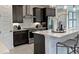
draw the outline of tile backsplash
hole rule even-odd
[[[19,23],[21,27],[22,28],[26,28],[33,27],[33,20],[30,16],[30,18],[25,18],[23,19],[23,23]]]

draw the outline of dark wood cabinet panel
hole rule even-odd
[[[22,44],[29,43],[28,36],[28,31],[14,31],[13,34],[13,40],[14,46],[21,45]]]
[[[45,54],[45,39],[44,35],[36,34],[34,34],[34,54]]]
[[[13,23],[23,23],[23,6],[21,5],[13,5],[12,7],[13,11],[12,9],[13,13]]]
[[[35,18],[33,18],[33,22],[40,22],[44,28],[45,26],[47,30],[47,25],[48,21],[47,23],[48,17],[52,16],[50,17],[54,17],[56,15],[56,11],[55,8],[33,8],[33,16],[35,16]]]
[[[56,15],[56,11],[55,8],[44,8],[45,14],[46,16],[50,16],[54,17]]]
[[[43,11],[42,8],[33,8],[33,16],[35,16],[34,21],[35,22],[41,22],[43,18],[42,15],[43,14],[42,11]]]
[[[36,17],[38,20],[37,21],[41,19],[41,10],[42,9],[38,8],[36,10]]]
[[[56,11],[55,8],[33,8],[33,16],[36,16],[36,18],[34,18],[34,22],[44,22],[48,19],[45,19],[49,16],[54,17],[56,15]]]

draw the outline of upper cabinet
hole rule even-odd
[[[50,16],[54,17],[56,13],[56,12],[55,8],[45,8],[44,10],[46,14],[46,16]]]
[[[43,12],[42,8],[33,8],[33,16],[35,16],[34,21],[35,22],[41,22],[43,18]]]
[[[13,12],[13,23],[23,23],[23,6],[21,5],[14,5],[12,6]]]
[[[39,8],[35,7],[37,8],[33,8],[33,16],[35,16],[34,21],[35,22],[46,22],[48,20],[46,18],[49,16],[53,17],[57,14],[55,14],[56,12],[55,8]]]

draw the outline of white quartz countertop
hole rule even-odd
[[[45,35],[55,37],[59,37],[57,38],[63,37],[67,35],[79,32],[79,30],[75,29],[70,29],[72,30],[66,30],[66,32],[62,33],[55,33],[50,30],[38,31],[32,33],[35,33]]]

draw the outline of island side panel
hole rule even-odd
[[[45,39],[44,35],[38,34],[34,34],[34,54],[45,54]]]
[[[61,38],[56,38],[48,36],[46,36],[45,39],[45,53],[48,54],[56,54],[56,43],[61,41],[65,41],[61,39],[63,38],[59,39]],[[59,53],[62,54],[67,52],[63,52],[66,51],[66,49],[60,48],[59,49]]]

